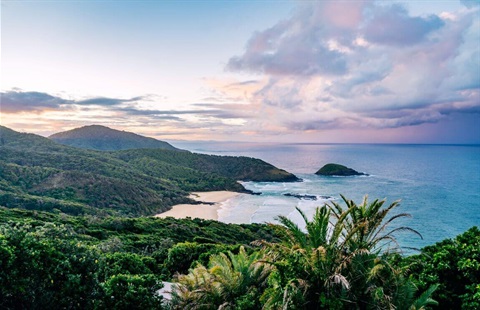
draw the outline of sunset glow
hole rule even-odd
[[[2,1],[1,96],[0,123],[15,130],[47,135],[85,125],[100,124],[161,139],[343,143],[480,143],[480,6],[478,1],[391,1],[120,1],[64,1]]]

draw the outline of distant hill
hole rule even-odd
[[[81,148],[105,151],[120,150],[146,148],[154,148],[174,150],[177,149],[166,142],[152,138],[143,136],[130,132],[122,131],[99,125],[90,125],[54,134],[48,137],[56,142],[66,145]]]
[[[279,181],[293,181],[298,180],[295,176],[258,159],[243,157],[213,156],[182,151],[159,149],[143,149],[103,152],[66,146],[37,135],[17,132],[0,125],[0,206],[49,211],[59,211],[71,214],[120,215],[136,216],[141,215],[150,215],[167,210],[174,204],[189,202],[188,193],[194,191],[228,190],[239,192],[248,192],[236,180]]]

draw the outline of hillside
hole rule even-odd
[[[239,225],[195,219],[183,219],[143,217],[138,218],[78,216],[61,215],[37,211],[7,209],[0,207],[0,294],[0,304],[3,309],[164,309],[159,300],[151,297],[160,287],[157,282],[170,279],[175,272],[186,272],[188,268],[198,260],[204,263],[209,254],[238,249],[240,245],[249,245],[252,241],[259,240],[276,241],[277,237],[273,227],[261,224]],[[128,280],[124,287],[114,280]],[[144,302],[152,299],[156,302],[148,306]],[[134,293],[126,296],[125,288]]]
[[[145,149],[105,152],[82,149],[62,145],[43,137],[31,134],[21,133],[0,126],[0,206],[50,211],[58,210],[71,214],[124,215],[134,216],[155,214],[167,210],[174,204],[189,202],[188,191],[199,191],[226,190],[241,192],[247,192],[236,180],[290,181],[297,180],[295,176],[257,159],[241,157],[224,157],[194,154],[189,152],[158,149]]]
[[[159,169],[166,165],[171,168],[180,166],[184,168],[221,175],[221,176],[237,180],[246,181],[294,182],[299,180],[296,176],[284,170],[277,168],[270,164],[258,159],[246,157],[223,156],[199,154],[187,152],[164,151],[149,149],[139,149],[135,150],[128,150],[112,153],[113,156],[134,166],[146,173],[155,173],[154,170]]]
[[[82,148],[105,151],[114,150],[136,149],[143,148],[155,148],[172,150],[176,150],[176,148],[166,142],[129,132],[112,129],[111,128],[99,125],[91,125],[54,134],[49,137],[52,140],[61,144]]]

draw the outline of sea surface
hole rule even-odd
[[[295,208],[299,208],[311,217],[317,207],[333,200],[342,204],[340,194],[359,203],[366,194],[371,202],[375,199],[387,199],[386,205],[401,199],[401,203],[394,213],[409,213],[412,217],[399,220],[396,225],[411,227],[421,233],[423,239],[411,233],[403,233],[395,235],[400,245],[406,248],[420,248],[460,234],[473,226],[480,226],[480,145],[455,145],[327,144],[277,144],[173,141],[174,146],[199,153],[236,156],[245,156],[258,158],[297,175],[303,182],[284,183],[266,182],[243,182],[246,189],[263,193],[259,196],[251,195],[243,195],[226,201],[218,212],[220,221],[231,223],[275,222],[275,218],[279,215],[287,216],[301,225],[302,220]],[[370,175],[351,177],[324,177],[313,174],[326,163],[338,163]],[[317,196],[317,200],[307,200],[284,196],[285,193]]]

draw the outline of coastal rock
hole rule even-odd
[[[317,200],[317,197],[314,195],[305,195],[297,194],[287,193],[283,195],[289,197],[294,197],[299,199],[310,200]]]
[[[319,170],[314,174],[328,176],[352,176],[367,175],[364,173],[355,171],[355,170],[339,164],[330,163],[325,165]]]

